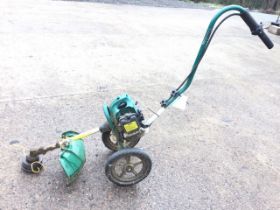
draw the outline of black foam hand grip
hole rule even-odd
[[[249,12],[242,12],[241,15],[241,17],[248,26],[250,29],[252,33],[252,35],[258,35],[259,37],[267,47],[269,49],[273,48],[274,46],[273,42],[270,39],[263,30],[262,25],[258,24],[250,14]]]
[[[272,49],[274,46],[273,42],[271,40],[263,30],[261,27],[261,31],[258,35],[259,37],[267,47],[268,49]]]

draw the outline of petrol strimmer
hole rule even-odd
[[[21,164],[23,171],[30,173],[39,173],[43,168],[42,159],[41,155],[45,154],[50,151],[57,149],[61,150],[59,159],[62,167],[70,183],[75,180],[84,165],[86,158],[84,142],[84,138],[101,131],[103,143],[106,147],[114,152],[109,158],[105,167],[105,173],[109,180],[118,185],[123,186],[127,186],[135,184],[141,181],[150,174],[152,163],[150,158],[142,149],[134,148],[140,140],[149,130],[154,121],[159,118],[162,113],[169,107],[178,101],[182,100],[184,92],[190,87],[197,69],[211,42],[217,30],[225,20],[233,16],[240,16],[247,25],[251,31],[252,35],[257,35],[269,49],[273,48],[273,44],[263,30],[262,25],[256,22],[246,9],[237,5],[231,5],[223,8],[216,14],[210,22],[194,63],[190,72],[185,79],[176,89],[172,91],[169,97],[161,102],[161,106],[158,111],[154,112],[151,118],[146,119],[134,100],[127,93],[117,96],[109,105],[103,104],[103,112],[107,121],[101,126],[82,133],[78,133],[73,131],[68,131],[62,134],[61,139],[53,145],[46,147],[41,147],[37,149],[30,150],[28,155],[23,158]],[[217,24],[216,23],[225,13],[230,13]]]

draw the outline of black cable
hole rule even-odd
[[[222,24],[224,21],[233,16],[240,16],[240,13],[233,13],[227,16],[216,26],[211,35],[207,43],[207,45],[205,49],[204,53],[202,57],[203,57],[209,46],[214,36],[218,29]]]

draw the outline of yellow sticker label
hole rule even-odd
[[[133,121],[124,125],[125,131],[128,133],[133,131],[137,129],[138,129],[138,125],[136,121]]]

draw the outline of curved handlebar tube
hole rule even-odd
[[[177,88],[177,89],[173,91],[168,99],[161,102],[161,106],[165,108],[166,108],[170,105],[183,93],[188,89],[192,82],[194,76],[196,72],[198,66],[204,54],[207,49],[208,42],[214,27],[218,19],[225,13],[231,11],[237,11],[239,12],[241,17],[248,26],[250,29],[252,33],[252,35],[258,35],[267,47],[269,49],[273,48],[273,43],[265,33],[262,28],[262,26],[256,23],[256,22],[250,14],[246,9],[238,5],[231,5],[223,8],[219,11],[215,15],[210,22],[203,40],[199,50],[191,71],[190,73],[187,77],[184,83]]]

